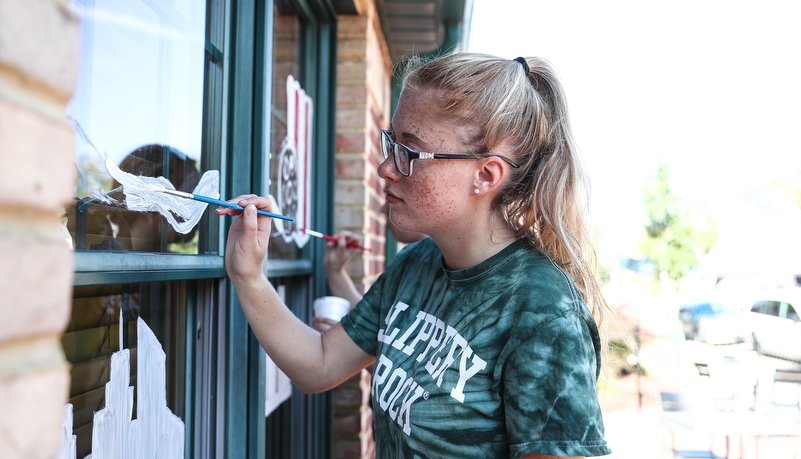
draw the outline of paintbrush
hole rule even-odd
[[[320,238],[325,240],[330,241],[338,242],[338,239],[332,236],[321,233],[307,229],[299,229],[303,232],[312,236]],[[366,251],[370,251],[370,249],[355,243],[351,242],[347,242],[346,246],[355,248]]]
[[[221,206],[232,208],[237,210],[244,211],[245,209],[240,205],[221,200],[195,194],[148,185],[148,186],[152,191],[161,192],[184,198]],[[257,209],[257,214],[289,221],[295,221],[292,217],[285,216]]]

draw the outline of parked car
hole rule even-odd
[[[749,315],[749,322],[752,330],[751,337],[753,341],[754,348],[758,353],[788,360],[801,362],[801,292],[793,291],[784,291],[780,290],[772,293],[760,295],[759,299],[753,302]]]
[[[679,319],[686,339],[694,339],[711,344],[724,344],[745,342],[749,329],[746,323],[746,317],[741,307],[719,302],[703,302],[683,305],[679,309]]]

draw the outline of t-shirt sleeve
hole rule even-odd
[[[558,456],[597,456],[611,453],[604,439],[604,429],[596,392],[596,364],[597,356],[588,325],[576,312],[566,312],[543,325],[524,338],[510,352],[503,366],[502,382],[507,424],[511,446],[512,458],[534,452]]]
[[[363,350],[369,354],[376,355],[377,351],[377,336],[379,328],[378,322],[380,315],[379,306],[384,282],[386,281],[387,273],[383,273],[371,287],[359,303],[358,303],[342,318],[341,323],[346,332],[355,343]]]

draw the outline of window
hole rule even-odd
[[[74,202],[65,210],[64,221],[75,250],[76,267],[71,322],[62,339],[67,358],[72,365],[70,401],[74,411],[73,431],[77,438],[77,457],[82,458],[91,453],[94,413],[109,405],[104,388],[109,381],[112,355],[122,349],[130,349],[130,381],[123,383],[134,388],[134,403],[138,403],[142,370],[136,366],[140,344],[136,323],[142,319],[165,354],[163,382],[158,385],[169,411],[183,421],[185,428],[185,451],[188,457],[215,457],[224,443],[223,435],[225,363],[225,298],[223,258],[219,255],[219,219],[209,217],[209,209],[197,213],[197,221],[179,231],[169,218],[180,224],[188,221],[184,213],[145,212],[131,210],[125,189],[110,171],[117,170],[136,176],[167,178],[175,189],[192,192],[207,172],[221,170],[224,107],[223,96],[226,0],[72,0],[70,5],[82,19],[82,52],[80,84],[68,107],[68,115],[75,128],[77,179]]]
[[[774,301],[756,301],[752,307],[752,311],[759,313],[778,317],[779,313],[780,302]]]
[[[210,165],[203,156],[204,72],[206,58],[206,3],[202,0],[169,1],[161,0],[73,0],[72,6],[82,18],[83,37],[80,85],[68,108],[68,114],[77,131],[76,160],[78,178],[73,205],[65,212],[66,222],[75,250],[198,253],[198,228],[184,233],[176,231],[159,212],[132,212],[126,207],[126,190],[110,175],[107,162],[133,176],[166,177],[177,190],[191,192],[197,186],[203,168]],[[178,221],[186,220],[186,215],[176,215]]]
[[[799,322],[799,316],[796,310],[792,304],[786,302],[782,302],[781,307],[781,312],[780,310],[781,315],[780,317],[788,319],[794,322]]]
[[[163,283],[122,284],[75,288],[71,320],[67,330],[61,338],[67,358],[71,364],[71,386],[69,402],[73,404],[73,425],[77,446],[77,457],[82,458],[91,453],[93,418],[94,414],[107,406],[105,385],[110,381],[111,355],[122,347],[130,350],[130,385],[138,388],[137,345],[137,319],[142,318],[153,332],[160,343],[166,355],[166,365],[153,371],[163,371],[166,384],[166,402],[170,410],[182,418],[185,411],[186,364],[187,348],[186,307],[188,290],[186,281]],[[137,395],[134,400],[133,418],[136,418]]]
[[[270,82],[269,129],[269,168],[268,191],[284,207],[283,212],[288,215],[295,215],[298,207],[298,179],[299,165],[296,152],[285,148],[284,141],[287,137],[290,124],[295,125],[296,120],[288,121],[287,78],[291,76],[297,79],[300,75],[300,40],[301,24],[291,5],[286,2],[278,2],[273,11],[272,61],[270,67],[272,71]],[[291,260],[299,257],[296,242],[289,238],[279,237],[278,233],[270,242],[268,258],[272,260]],[[286,231],[290,232],[294,228],[294,224],[284,224]]]

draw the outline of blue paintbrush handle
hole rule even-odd
[[[240,206],[240,205],[204,196],[192,194],[191,193],[192,199],[203,202],[216,205],[221,206],[232,208],[242,211],[244,211],[244,207]],[[292,217],[285,216],[261,210],[257,209],[257,214],[289,221],[295,221]]]

